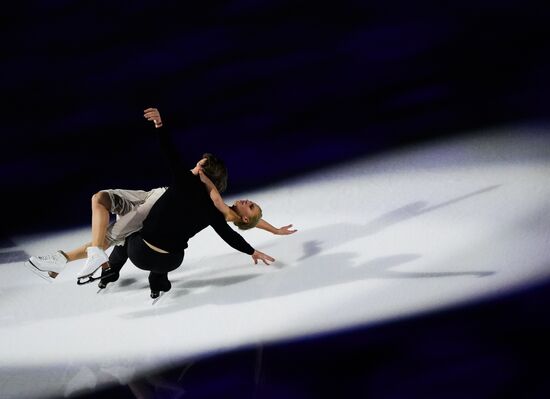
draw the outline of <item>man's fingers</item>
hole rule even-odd
[[[267,256],[262,257],[261,259],[266,265],[270,265],[270,263],[268,263],[268,261],[273,262],[275,261],[275,259],[270,257],[266,255]]]
[[[268,261],[273,262],[275,261],[275,259],[267,255],[262,253],[258,253],[255,257],[254,255],[253,257],[255,264],[258,264],[258,260],[260,260],[267,265],[269,265]]]

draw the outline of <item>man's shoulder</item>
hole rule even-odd
[[[185,170],[180,176],[179,185],[184,185],[187,187],[191,186],[192,187],[199,187],[199,185],[203,185],[204,184],[200,181],[200,177],[198,175],[194,175],[191,170]]]
[[[207,209],[211,222],[211,224],[227,224],[225,217],[222,212],[219,211],[211,200],[209,196],[207,196],[208,200],[208,204],[206,205]]]

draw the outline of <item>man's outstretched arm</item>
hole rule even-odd
[[[162,151],[168,161],[168,163],[176,179],[186,178],[189,174],[188,171],[183,167],[181,158],[173,141],[168,129],[165,127],[159,111],[155,108],[148,108],[144,110],[144,115],[145,119],[152,121],[157,132],[159,143]]]
[[[269,262],[273,262],[276,260],[270,256],[266,254],[256,250],[246,242],[242,236],[235,231],[224,221],[220,217],[220,221],[212,224],[212,226],[218,235],[228,244],[235,249],[246,254],[251,255],[253,260],[256,265],[260,259],[262,261],[267,265],[269,265],[268,261]]]

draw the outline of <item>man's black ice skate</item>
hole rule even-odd
[[[151,291],[151,294],[150,295],[152,299],[156,299],[160,296],[160,292],[158,291]]]
[[[150,295],[152,299],[155,299],[159,297],[161,292],[168,292],[171,288],[171,284],[168,280],[168,284],[165,286],[156,290],[151,289],[151,293]]]
[[[166,275],[162,275],[150,273],[149,280],[151,289],[151,293],[150,295],[153,300],[159,298],[161,292],[168,292],[171,288],[171,284]]]
[[[119,279],[120,273],[119,275],[119,271],[113,270],[115,268],[111,267],[110,268],[104,269],[102,271],[100,279],[101,279],[99,283],[98,282],[98,287],[101,289],[105,289],[109,283],[115,282]]]

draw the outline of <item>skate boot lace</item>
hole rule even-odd
[[[50,254],[42,256],[37,256],[37,257],[40,261],[52,263],[57,263],[59,259],[59,255],[61,254],[56,253],[54,254]]]

